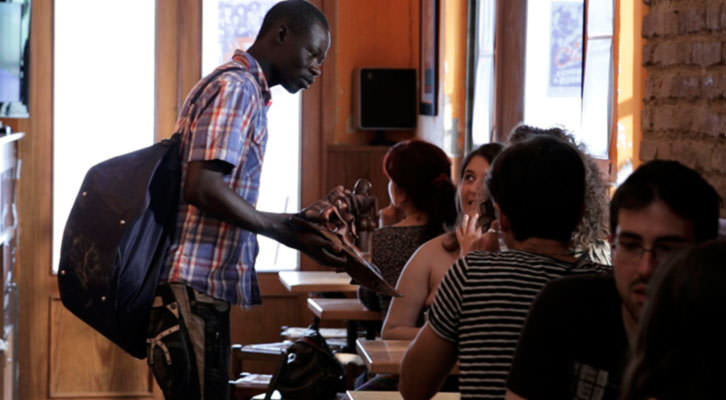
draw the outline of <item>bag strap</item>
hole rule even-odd
[[[268,385],[267,390],[265,394],[264,400],[271,400],[271,397],[277,387],[280,376],[281,376],[286,368],[287,364],[287,350],[282,358],[281,364],[277,371],[273,376],[269,384]]]
[[[203,79],[207,81],[192,90],[197,89],[189,95],[191,96],[189,103],[190,107],[194,107],[195,112],[197,107],[196,102],[203,92],[206,87],[211,83],[220,75],[226,72],[234,70],[242,70],[243,68],[239,66],[233,65],[225,68],[219,68]],[[181,153],[181,138],[183,133],[181,129],[173,133],[171,137],[162,139],[160,143],[173,147],[177,147],[176,152]]]
[[[194,111],[196,111],[197,106],[196,102],[209,84],[213,82],[217,77],[226,72],[234,70],[242,70],[243,68],[241,66],[234,65],[224,68],[220,68],[216,69],[213,73],[204,78],[207,81],[197,87],[196,86],[194,92],[190,94],[189,107],[194,107]],[[180,134],[183,132],[175,132]]]
[[[330,361],[338,362],[337,360],[328,347],[323,336],[320,333],[316,326],[312,326],[308,328],[314,331],[316,336],[322,340],[322,344],[318,343],[309,336],[303,336],[296,340],[295,343],[303,343],[313,348],[327,357]],[[287,350],[285,355],[277,372],[272,378],[267,389],[264,400],[270,400],[272,395],[277,387],[280,375],[282,376],[287,366]]]

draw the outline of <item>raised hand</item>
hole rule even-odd
[[[460,258],[472,251],[480,250],[478,242],[482,241],[483,234],[477,225],[479,217],[479,214],[475,214],[471,216],[464,214],[461,222],[456,231],[456,237],[459,244],[460,252]]]

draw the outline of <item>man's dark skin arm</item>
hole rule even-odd
[[[283,214],[263,212],[257,210],[249,203],[227,186],[223,179],[224,175],[228,174],[232,168],[228,163],[220,161],[193,161],[188,164],[186,178],[183,186],[185,201],[193,205],[201,210],[249,231],[269,237],[287,246],[301,250],[326,266],[339,266],[346,261],[345,255],[340,253],[340,249],[333,248],[331,243],[316,233],[296,231],[289,223],[290,214]]]

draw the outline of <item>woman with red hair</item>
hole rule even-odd
[[[397,143],[390,148],[383,159],[383,170],[389,181],[388,188],[391,206],[401,218],[392,225],[382,227],[374,231],[371,240],[371,250],[372,262],[379,268],[382,275],[392,286],[396,284],[401,271],[408,259],[421,244],[439,235],[455,223],[456,216],[455,199],[456,189],[451,179],[451,163],[448,157],[439,147],[422,140],[408,140]],[[391,297],[376,294],[362,286],[359,292],[359,298],[369,309],[387,312]]]

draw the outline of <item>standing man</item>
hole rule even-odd
[[[261,166],[267,137],[266,111],[270,103],[270,87],[281,84],[290,94],[309,87],[320,73],[330,45],[329,27],[326,18],[316,7],[304,0],[287,0],[274,5],[266,15],[256,39],[247,52],[238,49],[231,60],[200,81],[187,96],[175,130],[181,132],[182,178],[181,196],[178,206],[176,231],[167,257],[151,315],[149,331],[149,362],[166,399],[228,399],[229,329],[229,308],[231,304],[247,307],[261,303],[254,267],[255,258],[258,252],[257,233],[270,237],[288,246],[299,249],[328,265],[340,265],[344,260],[330,244],[314,233],[303,233],[291,227],[288,215],[256,211]]]
[[[696,172],[674,161],[657,160],[642,165],[615,192],[610,208],[611,238],[613,253],[614,275],[576,276],[552,282],[543,290],[531,309],[519,342],[507,384],[507,399],[618,399],[623,370],[643,306],[647,299],[649,281],[655,269],[678,249],[717,237],[720,199],[716,191]]]

